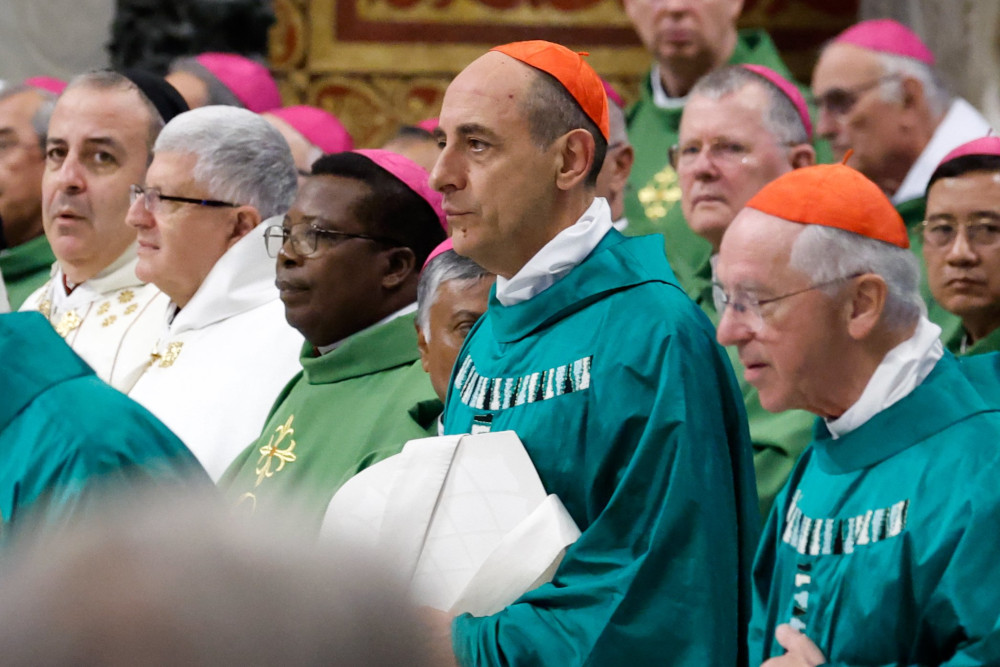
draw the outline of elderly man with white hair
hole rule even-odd
[[[147,369],[132,388],[130,396],[151,410],[186,443],[216,480],[238,453],[259,434],[271,402],[297,369],[301,336],[286,323],[275,281],[275,267],[265,250],[263,221],[286,212],[296,192],[296,170],[287,144],[277,130],[255,113],[234,107],[210,106],[183,113],[165,126],[153,149],[154,156],[143,184],[132,185],[132,202],[125,221],[137,231],[138,253],[137,276],[158,286],[170,299],[160,336]]]
[[[812,88],[818,109],[817,134],[828,140],[838,161],[852,150],[846,162],[877,184],[898,210],[908,228],[910,243],[918,257],[923,243],[920,224],[925,215],[925,192],[930,176],[945,155],[963,143],[986,135],[990,130],[987,120],[965,100],[953,97],[935,69],[935,55],[912,30],[890,18],[860,22],[839,34],[822,52],[814,71]],[[925,281],[921,287],[931,320],[942,327],[945,344],[952,344],[962,336],[961,321],[935,302]]]
[[[417,300],[418,304],[416,320],[417,340],[423,368],[430,376],[431,382],[441,403],[445,401],[449,382],[455,360],[469,331],[486,310],[491,289],[495,282],[495,276],[472,260],[456,254],[449,238],[438,246],[425,263],[418,285]]]
[[[717,269],[720,299],[725,306],[717,334],[721,343],[737,346],[747,380],[758,389],[761,403],[767,410],[805,409],[818,415],[813,438],[774,505],[754,565],[754,606],[749,635],[751,665],[891,665],[1000,664],[1000,631],[996,613],[1000,576],[990,545],[1000,530],[1000,461],[995,450],[1000,434],[1000,411],[939,340],[939,328],[926,318],[918,287],[919,271],[903,221],[878,186],[845,165],[823,165],[792,171],[764,187],[735,219],[723,238]]]

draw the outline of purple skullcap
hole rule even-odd
[[[986,136],[968,142],[959,146],[947,154],[941,161],[937,167],[941,167],[946,163],[958,158],[973,155],[1000,156],[1000,137],[996,136]]]
[[[605,91],[610,102],[612,102],[620,108],[624,110],[625,104],[623,99],[617,91],[607,81],[602,78],[601,80]]]
[[[429,173],[422,167],[408,158],[393,152],[379,149],[359,149],[354,152],[367,158],[402,182],[430,205],[446,232],[448,228],[445,215],[442,206],[442,195],[429,186]]]
[[[433,249],[427,258],[423,265],[422,270],[425,270],[434,258],[450,250],[454,251],[452,239],[449,237]]]
[[[28,86],[46,91],[51,92],[57,95],[61,94],[67,85],[67,82],[54,77],[42,76],[26,78],[23,83]]]
[[[327,154],[348,151],[354,149],[354,143],[352,137],[344,126],[336,117],[324,110],[316,107],[305,105],[297,105],[268,111],[266,113],[282,120],[301,134],[304,138]]]
[[[751,64],[743,64],[742,67],[765,79],[779,88],[792,103],[798,113],[810,141],[813,137],[813,128],[806,100],[799,90],[794,84],[774,70],[764,66]]]
[[[208,70],[240,100],[246,108],[257,113],[261,113],[281,107],[282,103],[279,91],[276,83],[267,67],[246,57],[230,53],[209,52],[196,56],[195,60]]]
[[[907,57],[920,61],[932,67],[935,63],[935,56],[917,34],[905,25],[891,19],[875,19],[861,22],[845,30],[833,39],[833,43],[846,43],[877,52]]]
[[[439,117],[431,117],[418,122],[415,126],[428,132],[433,133],[435,129],[439,126]]]

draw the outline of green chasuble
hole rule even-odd
[[[331,498],[345,481],[367,466],[399,452],[408,440],[436,435],[436,411],[427,408],[427,401],[437,402],[429,378],[420,365],[412,313],[351,336],[337,348],[321,356],[314,356],[312,344],[305,343],[301,357],[302,371],[293,378],[277,398],[260,437],[237,457],[218,483],[229,500],[247,512],[264,511],[269,516],[279,516],[318,532]]]
[[[211,480],[180,440],[144,408],[98,379],[91,368],[77,356],[39,313],[0,314],[0,456],[0,533],[5,541],[22,526],[24,517],[52,526],[65,524],[95,507],[94,501],[125,486],[145,488],[151,484],[179,484],[179,494],[195,488],[210,488]]]
[[[1000,572],[995,545],[1000,531],[1000,410],[966,369],[983,363],[961,364],[947,351],[928,377],[910,393],[850,433],[833,440],[823,421],[816,421],[815,440],[801,458],[768,521],[754,567],[754,609],[750,632],[750,657],[753,665],[785,652],[773,637],[777,624],[792,623],[817,645],[831,665],[1000,665]]]
[[[25,243],[0,251],[0,268],[12,310],[18,310],[25,299],[49,279],[52,265],[55,261],[55,257],[44,234]]]
[[[581,264],[532,299],[503,307],[492,293],[487,312],[469,334],[453,372],[444,418],[446,434],[512,430],[520,437],[547,491],[558,496],[583,533],[567,551],[552,581],[528,592],[498,613],[484,617],[461,615],[452,622],[452,642],[459,663],[466,666],[514,666],[745,665],[749,562],[760,531],[745,413],[732,370],[708,320],[675,283],[658,237],[626,238],[612,229]]]
[[[993,352],[1000,352],[1000,326],[983,338],[969,346],[963,351],[962,356],[970,356]]]
[[[668,149],[677,142],[683,107],[665,109],[655,106],[649,75],[641,86],[640,97],[627,111],[628,136],[634,148],[635,158],[625,194],[625,214],[629,222],[625,233],[631,236],[662,233],[666,241],[665,249],[669,262],[681,286],[688,289],[693,273],[711,253],[711,245],[690,230],[681,211],[680,202],[681,193],[678,178],[668,159]],[[728,64],[754,64],[766,66],[793,81],[792,76],[767,33],[761,30],[744,30],[739,32],[737,44]],[[830,151],[827,142],[817,142],[817,159],[821,162],[830,161]],[[811,99],[806,88],[799,86],[807,100]]]
[[[744,379],[744,368],[740,362],[736,346],[728,346],[726,350],[738,381],[745,405],[754,454],[757,490],[762,521],[767,517],[775,497],[784,485],[800,454],[810,442],[815,414],[800,410],[789,410],[773,414],[761,406],[756,388]],[[713,301],[711,261],[707,259],[694,275],[689,295],[702,309],[717,328],[720,318]]]
[[[935,301],[929,287],[926,274],[926,266],[922,250],[923,244],[921,224],[925,217],[926,199],[922,197],[900,203],[895,207],[903,219],[908,231],[911,251],[917,256],[921,270],[921,278],[920,289],[928,311],[928,319],[942,328],[941,339],[943,344],[954,353],[958,353],[964,333],[960,318],[946,310]]]

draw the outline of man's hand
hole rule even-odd
[[[815,667],[826,663],[826,658],[816,645],[805,635],[788,624],[781,624],[776,629],[775,636],[779,644],[787,651],[785,655],[769,659],[760,667]]]
[[[452,647],[451,630],[451,624],[453,617],[448,613],[429,607],[425,606],[419,608],[418,612],[425,628],[425,642],[426,652],[431,660],[430,664],[436,667],[458,667]]]

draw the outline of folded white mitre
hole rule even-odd
[[[499,611],[526,592],[551,579],[567,548],[581,533],[556,495],[547,495],[525,449],[513,431],[437,437],[408,441],[401,453],[373,465],[347,481],[330,502],[320,534],[343,558],[374,550],[387,559],[410,586],[413,602],[457,614],[487,615]]]

